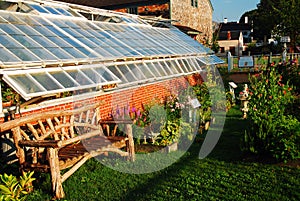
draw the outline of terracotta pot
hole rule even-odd
[[[12,103],[14,102],[10,101],[8,102],[3,102],[2,105],[3,109],[4,107],[8,107],[12,106]]]

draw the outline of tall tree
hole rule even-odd
[[[289,36],[291,40],[291,45],[294,51],[299,39],[300,33],[300,17],[299,13],[300,9],[300,1],[298,0],[278,0],[278,3],[274,5],[273,10],[274,13],[278,16],[280,21],[276,27],[278,29],[273,29],[276,31],[282,36]]]
[[[241,22],[245,16],[248,16],[250,22],[253,21],[254,39],[261,40],[268,38],[272,36],[277,35],[278,37],[283,36],[289,36],[291,39],[291,46],[295,48],[300,39],[300,17],[299,13],[300,9],[300,0],[261,0],[259,4],[257,5],[257,9],[244,13],[240,20]]]

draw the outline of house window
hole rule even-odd
[[[191,0],[191,6],[196,7],[198,7],[198,0]]]
[[[127,8],[127,12],[131,14],[136,14],[137,16],[138,12],[138,7],[129,7],[131,8]]]
[[[225,53],[225,47],[220,47],[220,51],[221,53]]]

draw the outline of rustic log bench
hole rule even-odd
[[[11,132],[16,149],[16,155],[20,164],[21,171],[33,171],[50,172],[51,176],[52,188],[55,198],[59,199],[65,196],[62,185],[63,182],[69,177],[89,159],[98,155],[111,152],[114,152],[127,157],[131,162],[135,160],[134,146],[132,133],[131,122],[118,122],[125,124],[126,132],[126,136],[107,136],[103,131],[100,118],[99,111],[100,104],[94,104],[72,110],[47,112],[39,114],[34,114],[0,124],[0,134]],[[63,175],[61,170],[68,169]],[[106,121],[102,121],[106,124],[112,122]]]

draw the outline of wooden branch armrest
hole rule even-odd
[[[60,148],[62,145],[62,141],[60,140],[21,140],[17,143],[22,146],[35,147],[43,147]]]
[[[95,131],[91,131],[91,132],[76,136],[76,137],[68,139],[62,141],[62,145],[60,146],[65,146],[79,141],[90,138],[95,136],[99,136],[101,134],[100,131],[94,130]]]

